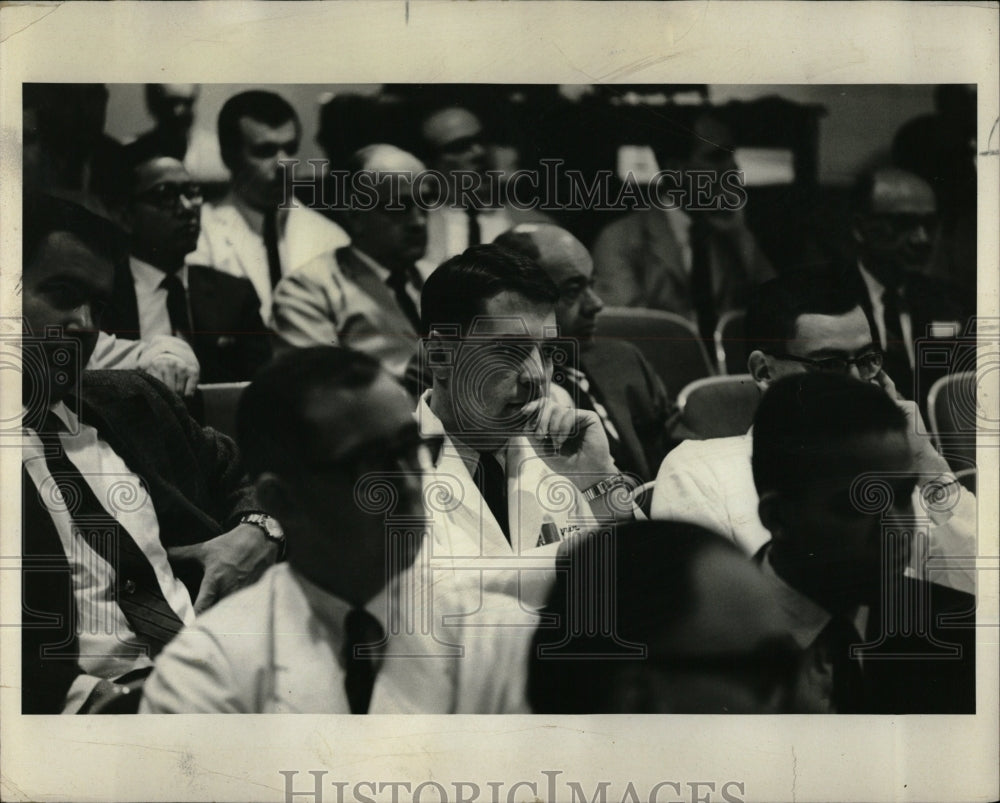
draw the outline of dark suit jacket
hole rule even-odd
[[[269,360],[271,355],[270,336],[260,317],[259,300],[249,280],[237,277],[206,267],[188,265],[188,296],[193,330],[190,344],[201,365],[200,381],[204,383],[231,382],[249,380],[260,366]],[[140,332],[137,299],[130,269],[126,264],[116,267],[113,299],[102,320],[101,328],[120,337],[139,340]]]
[[[959,322],[959,335],[963,334],[968,317],[975,312],[964,308],[956,286],[947,280],[910,271],[903,282],[902,290],[911,319],[913,340],[916,353],[914,357],[915,372],[907,365],[900,364],[886,365],[885,370],[893,380],[897,388],[906,398],[914,400],[924,409],[927,393],[934,381],[952,370],[963,370],[963,360],[967,360],[965,369],[975,369],[975,359],[956,338],[941,339],[940,345],[953,354],[949,359],[930,358],[928,350],[937,351],[936,344],[927,341],[928,326],[933,323]],[[855,266],[846,275],[867,314],[872,316],[872,303],[860,273]],[[920,344],[922,338],[926,343]]]
[[[187,413],[180,399],[155,379],[134,371],[85,371],[78,399],[81,419],[93,427],[146,485],[155,509],[162,543],[168,547],[204,542],[234,527],[243,513],[260,510],[252,486],[247,482],[234,441],[213,430],[200,428]],[[54,525],[27,473],[22,470],[23,554],[22,709],[24,713],[59,713],[70,685],[81,670],[76,661],[76,615],[68,562]],[[185,574],[179,565],[174,571],[194,593],[201,579],[197,572]]]
[[[669,434],[680,418],[675,405],[668,397],[662,382],[637,347],[628,342],[606,339],[599,339],[581,349],[578,365],[590,382],[592,392],[606,409],[621,438],[620,447],[613,456],[621,471],[637,475],[645,482],[654,478],[665,455],[677,442]],[[563,380],[562,384],[571,394],[574,389]]]

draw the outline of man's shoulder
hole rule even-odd
[[[667,455],[664,462],[682,466],[686,464],[698,462],[705,464],[729,463],[734,457],[750,457],[753,442],[745,435],[734,436],[699,440],[695,439],[689,439],[682,442]]]
[[[279,600],[286,603],[302,598],[301,592],[294,580],[287,563],[280,563],[271,567],[254,583],[227,596],[197,618],[194,628],[203,632],[221,635],[239,637],[242,642],[248,642],[269,637],[264,622],[274,621],[269,612]]]
[[[188,265],[189,281],[193,289],[196,284],[200,288],[220,293],[233,294],[250,292],[256,294],[252,283],[248,278],[223,272],[211,267],[199,265]],[[225,300],[221,296],[220,301]]]
[[[137,370],[97,370],[84,370],[80,376],[79,395],[91,402],[104,398],[113,400],[134,396],[158,396],[162,395],[158,387],[159,383],[147,374]]]

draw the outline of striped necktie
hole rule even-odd
[[[578,387],[582,394],[579,400],[586,409],[590,409],[597,413],[607,434],[613,448],[620,443],[621,439],[608,411],[593,393],[588,379],[584,373],[577,368],[568,366],[563,369],[568,379]]]

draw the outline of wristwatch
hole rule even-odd
[[[250,524],[260,528],[263,532],[266,539],[274,542],[278,545],[279,553],[279,560],[284,557],[286,542],[285,536],[277,520],[267,514],[261,513],[250,513],[241,517],[240,524]]]
[[[626,478],[621,474],[616,474],[601,480],[583,491],[583,496],[586,501],[590,502],[606,494],[615,489],[628,484]]]

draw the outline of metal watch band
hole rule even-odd
[[[628,483],[622,473],[604,478],[583,491],[583,496],[586,501],[590,502],[608,493],[612,490]]]

